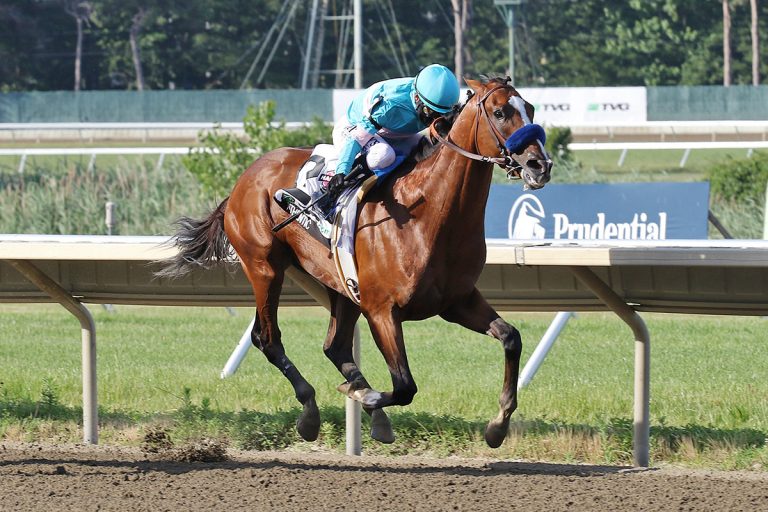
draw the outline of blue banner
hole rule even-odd
[[[486,238],[585,240],[621,240],[707,239],[709,192],[709,182],[690,183],[559,184],[550,184],[539,190],[523,191],[521,185],[492,185],[485,217]]]

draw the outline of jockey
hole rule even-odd
[[[460,88],[455,76],[447,67],[437,64],[432,64],[422,69],[415,77],[396,78],[376,83],[360,93],[352,102],[347,111],[336,123],[333,132],[333,142],[338,154],[338,163],[334,174],[321,177],[321,187],[332,197],[337,197],[348,184],[344,179],[351,171],[357,155],[365,155],[365,162],[370,170],[385,169],[393,165],[398,154],[407,156],[423,137],[420,132],[429,126],[434,119],[450,111],[459,100]],[[275,199],[290,191],[279,190]]]

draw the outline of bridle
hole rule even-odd
[[[510,179],[520,179],[523,165],[517,161],[505,146],[505,137],[496,126],[484,105],[487,98],[500,89],[514,89],[509,84],[499,84],[489,90],[477,100],[478,115],[475,116],[474,147],[479,147],[477,138],[480,127],[480,120],[481,116],[486,120],[486,124],[494,137],[500,156],[494,157],[473,153],[462,148],[450,140],[450,134],[446,137],[441,136],[436,127],[436,123],[443,118],[436,119],[429,127],[430,135],[454,151],[470,159],[495,164],[503,168]]]

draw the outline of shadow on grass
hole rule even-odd
[[[99,410],[99,426],[144,425],[150,427],[162,422],[177,440],[205,437],[224,437],[235,447],[245,450],[280,450],[302,442],[294,427],[301,410],[297,407],[286,411],[264,412],[245,410],[235,412],[213,410],[207,400],[195,405],[187,398],[179,409],[171,413],[157,414]],[[455,416],[393,410],[388,412],[398,440],[392,445],[381,445],[366,436],[370,426],[368,415],[363,415],[364,446],[382,454],[397,455],[427,451],[440,455],[460,454],[473,445],[482,444],[486,420],[470,420]],[[605,449],[617,453],[632,454],[633,424],[629,418],[613,418],[599,425],[577,424],[547,419],[532,419],[518,418],[510,425],[510,436],[532,440],[554,436],[600,438]],[[700,452],[714,446],[726,446],[734,450],[761,448],[766,446],[767,432],[749,428],[724,428],[691,424],[683,426],[651,426],[651,445],[662,446],[673,453],[686,443]],[[30,420],[82,423],[82,408],[29,400],[11,400],[0,397],[0,423],[23,423]],[[342,449],[346,441],[346,415],[344,407],[328,406],[321,409],[322,423],[318,442],[330,448]]]
[[[82,423],[83,415],[83,409],[79,406],[69,406],[54,402],[37,401],[29,399],[10,399],[0,398],[0,422],[22,422],[32,420],[46,420],[54,422],[69,422]],[[99,408],[98,415],[100,425],[124,425],[148,422],[158,418],[159,414],[128,412],[124,411],[106,410]]]

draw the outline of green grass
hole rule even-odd
[[[172,222],[182,215],[199,216],[215,205],[215,201],[203,197],[195,179],[180,163],[178,158],[168,157],[160,170],[155,159],[104,156],[114,162],[98,161],[94,169],[89,169],[87,157],[57,160],[53,157],[40,157],[41,161],[30,162],[23,174],[0,169],[0,232],[12,233],[83,234],[105,234],[105,202],[110,201],[116,204],[116,228],[113,234],[131,235],[170,234],[173,230]]]
[[[365,439],[366,453],[398,454],[407,453],[452,454],[602,463],[631,462],[633,344],[631,330],[610,314],[580,314],[568,324],[530,386],[522,391],[509,440],[496,452],[485,447],[481,435],[486,421],[496,415],[503,370],[501,348],[496,341],[437,319],[405,325],[409,361],[420,390],[410,407],[388,409],[399,439],[390,447]],[[160,426],[176,440],[209,435],[248,449],[303,447],[292,427],[299,410],[288,382],[255,350],[251,350],[237,373],[229,379],[219,380],[220,371],[250,319],[250,310],[240,309],[235,317],[220,308],[117,307],[115,314],[92,305],[97,326],[98,374],[102,441],[139,445],[143,433]],[[763,349],[766,320],[761,318],[645,315],[652,337],[652,462],[727,468],[768,467],[768,381],[761,376],[767,359]],[[6,439],[79,441],[81,391],[79,325],[64,310],[50,305],[2,306],[0,313],[0,436]],[[281,328],[289,357],[315,387],[324,422],[318,444],[332,450],[343,450],[344,399],[335,389],[342,379],[321,351],[328,316],[322,309],[286,309],[281,312]],[[365,327],[362,344],[363,369],[373,386],[383,391],[391,388],[388,372]],[[525,362],[550,322],[552,314],[505,314],[523,333]]]
[[[605,178],[609,181],[698,181],[706,179],[706,172],[711,166],[726,161],[729,157],[741,159],[747,157],[747,151],[742,149],[715,150],[697,149],[691,151],[684,167],[680,168],[680,162],[685,152],[681,150],[629,150],[622,166],[618,166],[621,150],[581,151],[573,152],[574,159],[582,165],[584,169],[605,174]]]

